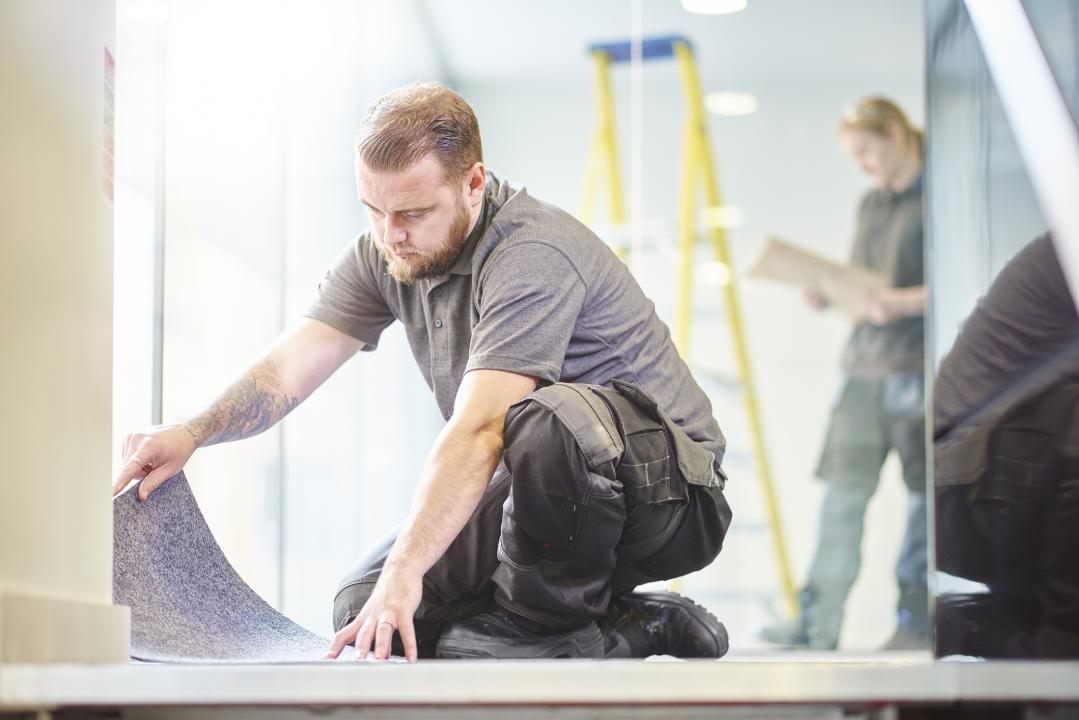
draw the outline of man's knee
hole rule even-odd
[[[344,585],[335,596],[333,608],[333,630],[338,631],[357,616],[372,593],[377,579],[366,580]]]
[[[334,629],[338,630],[353,619],[360,611],[371,594],[399,531],[395,529],[382,537],[367,554],[358,559],[347,571],[340,583],[334,600],[333,617]]]
[[[594,468],[618,457],[623,450],[614,421],[609,410],[587,387],[573,384],[560,383],[541,388],[510,408],[504,425],[504,443],[507,465],[514,473],[513,465],[529,458],[542,460],[547,458],[582,456],[587,467]]]

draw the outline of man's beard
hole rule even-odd
[[[459,203],[457,214],[438,249],[428,254],[414,254],[406,260],[396,256],[393,250],[387,247],[381,242],[376,242],[376,246],[387,264],[389,274],[396,280],[404,284],[412,284],[416,281],[442,275],[448,272],[455,262],[467,239],[467,232],[471,219],[467,204],[462,199]]]

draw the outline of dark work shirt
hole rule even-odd
[[[1041,378],[1042,384],[1079,381],[1079,365],[1075,359],[1074,345],[1079,339],[1079,316],[1049,236],[1043,235],[1033,241],[1008,262],[970,316],[965,321],[950,351],[942,361],[934,389],[934,436],[941,437],[972,413],[981,409],[1025,375],[1053,360],[1063,352],[1068,353],[1055,377]]]
[[[851,264],[883,273],[896,288],[923,286],[923,246],[922,181],[920,176],[911,186],[900,192],[883,189],[872,190],[864,197],[859,210]],[[843,369],[849,376],[880,377],[902,371],[922,370],[924,365],[924,320],[922,316],[901,318],[881,327],[864,321],[856,326],[843,355]]]

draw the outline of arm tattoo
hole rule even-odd
[[[249,370],[223,393],[207,410],[182,425],[194,436],[196,446],[204,446],[248,437],[266,430],[289,413],[299,402],[299,398],[286,394],[276,364],[267,358]]]

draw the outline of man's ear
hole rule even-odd
[[[484,193],[486,181],[486,169],[482,162],[477,162],[469,169],[467,177],[467,191],[469,199],[473,205],[478,204],[482,199]]]

